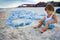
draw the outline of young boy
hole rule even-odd
[[[54,6],[50,4],[45,7],[45,12],[46,10],[47,16],[45,18],[41,19],[37,27],[33,27],[36,28],[40,28],[42,25],[46,26],[41,30],[39,31],[42,33],[48,29],[48,28],[51,29],[55,27],[55,25],[53,24],[57,23],[57,17],[54,13]]]

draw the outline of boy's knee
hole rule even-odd
[[[39,23],[41,22],[42,24],[43,20],[40,20]]]
[[[40,20],[40,22],[44,22],[44,20]]]
[[[52,23],[48,22],[47,21],[47,25],[50,25]]]

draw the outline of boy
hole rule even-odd
[[[48,28],[51,29],[55,27],[55,25],[53,24],[57,23],[57,17],[54,13],[54,6],[50,4],[45,7],[45,12],[46,10],[47,16],[45,18],[41,19],[37,27],[33,27],[36,28],[40,28],[42,25],[46,26],[41,30],[39,31],[42,33],[48,29]]]

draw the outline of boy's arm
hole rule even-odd
[[[55,19],[50,23],[57,23],[57,16],[55,15],[54,14],[52,18]]]
[[[52,18],[54,19],[54,20],[50,22],[46,23],[49,24],[57,23],[57,16],[55,15],[54,14]]]

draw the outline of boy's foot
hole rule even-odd
[[[46,32],[44,30],[40,30],[41,33]]]

